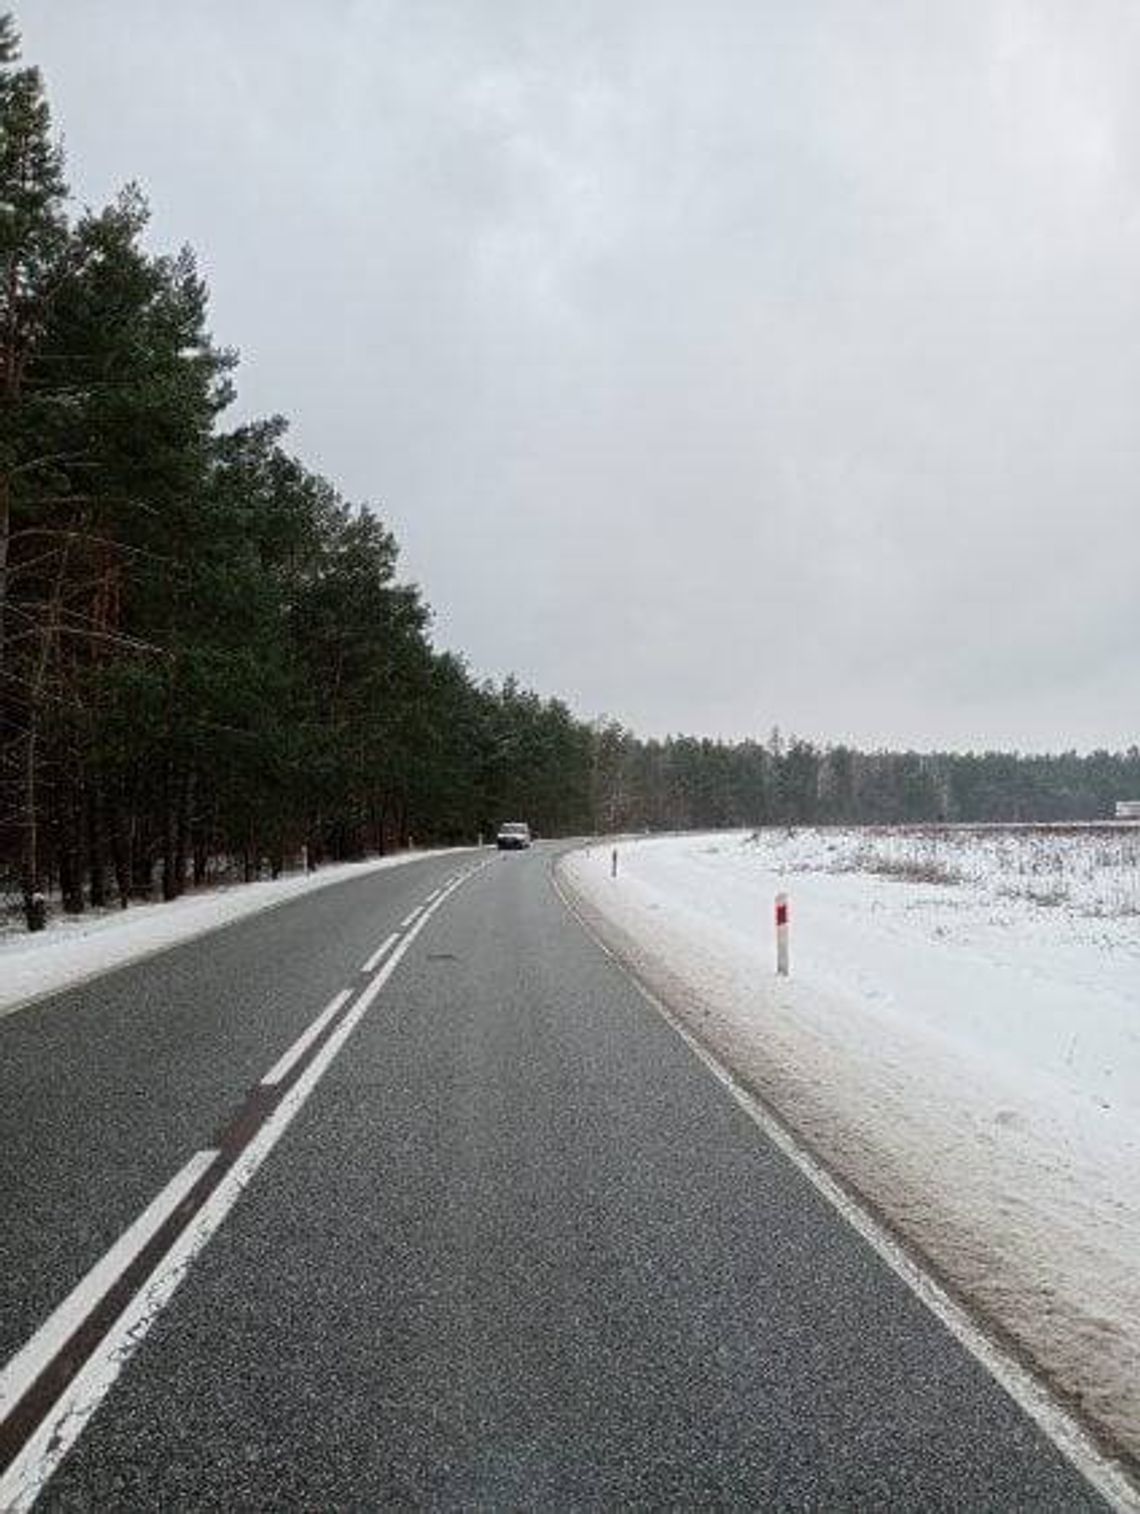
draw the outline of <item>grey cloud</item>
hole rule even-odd
[[[812,3],[410,3],[144,5],[140,0],[28,0],[19,8],[29,55],[45,67],[79,192],[95,201],[135,175],[153,196],[156,240],[194,242],[213,283],[217,334],[243,349],[242,409],[290,413],[297,449],[354,497],[378,500],[436,608],[439,641],[466,651],[478,672],[507,672],[648,732],[763,733],[770,724],[870,743],[1059,746],[1135,742],[1140,671],[1140,434],[1134,420],[1140,376],[1140,102],[1140,19],[1129,2],[910,7],[855,0]]]

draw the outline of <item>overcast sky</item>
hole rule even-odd
[[[153,202],[155,245],[193,244],[211,283],[215,337],[242,352],[237,414],[287,413],[295,450],[352,498],[377,503],[434,610],[437,644],[463,651],[478,674],[517,676],[588,717],[609,713],[643,734],[765,735],[770,727],[869,745],[1053,748],[1130,745],[1140,736],[1140,9],[1132,0],[348,0],[26,0],[15,5],[28,59],[44,68],[76,195],[97,204],[135,177]]]

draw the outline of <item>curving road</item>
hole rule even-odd
[[[64,1509],[723,1506],[775,1509],[1098,1509],[1106,1506],[1012,1401],[780,1153],[566,911],[550,885],[551,848],[526,853],[447,855],[331,887],[40,1003],[0,1021],[0,1354],[10,1363],[0,1384],[0,1506]]]

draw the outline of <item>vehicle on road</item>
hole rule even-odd
[[[522,822],[508,822],[501,825],[497,833],[496,842],[499,850],[518,849],[525,849],[531,846],[532,839],[529,824]]]

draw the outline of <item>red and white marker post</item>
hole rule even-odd
[[[778,975],[787,976],[789,972],[789,912],[787,893],[777,893],[775,900],[776,955],[777,964],[776,969]]]

